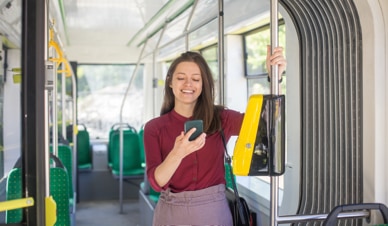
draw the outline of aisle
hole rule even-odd
[[[76,221],[76,226],[108,226],[106,225],[115,226],[140,226],[140,217],[138,204],[138,200],[125,200],[123,207],[123,214],[120,214],[120,205],[118,200],[113,200],[111,201],[85,202],[77,204]]]

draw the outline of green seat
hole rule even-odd
[[[122,129],[124,130],[128,130],[132,131],[136,133],[136,129],[128,124],[129,123],[115,123],[111,128],[109,132],[108,149],[108,165],[111,169],[113,165],[113,146],[112,148],[113,143],[112,138],[114,134],[119,133],[120,127],[124,128]]]
[[[70,195],[69,188],[69,184],[68,175],[66,171],[62,168],[50,168],[50,193],[55,201],[57,206],[57,220],[55,225],[61,226],[64,225],[70,225],[71,220],[70,219],[70,206],[69,199],[70,201],[69,193]]]
[[[9,173],[7,178],[6,193],[6,201],[23,198],[22,197],[22,188],[21,169],[19,168],[13,168]],[[10,210],[6,211],[6,222],[7,224],[14,223],[20,223],[22,220],[23,216],[22,209],[17,209],[13,210]]]
[[[142,167],[140,148],[139,136],[135,130],[131,129],[124,129],[123,132],[123,177],[137,177],[139,178],[144,176],[144,167]],[[118,177],[120,173],[120,130],[115,130],[117,131],[111,134],[110,146],[112,154],[112,174]]]
[[[55,201],[57,206],[57,220],[55,225],[70,225],[69,195],[69,188],[68,184],[69,184],[67,172],[64,168],[57,167],[55,168],[50,168],[50,193]],[[18,199],[22,198],[22,172],[21,168],[15,168],[10,171],[7,181],[7,189],[6,196],[7,200],[11,200]],[[6,224],[17,223],[21,223],[23,215],[22,209],[12,210],[6,211]]]
[[[156,205],[156,204],[158,201],[160,194],[160,192],[156,192],[149,184],[147,180],[146,180],[140,184],[141,191]]]
[[[156,192],[152,187],[150,187],[150,191],[149,195],[150,199],[156,203],[157,203],[160,195],[160,192]]]
[[[70,206],[72,207],[74,204],[74,199],[73,180],[73,159],[72,150],[70,146],[59,144],[58,147],[58,157],[64,166],[66,170],[68,177],[69,184],[68,182],[69,188],[68,187],[69,194],[69,198]],[[50,146],[50,152],[52,152],[52,146]]]
[[[142,127],[139,132],[139,134],[138,132],[139,136],[140,152],[140,159],[142,167],[145,167],[146,163],[145,164],[145,159],[144,142],[143,138],[144,136],[144,131],[143,127]]]
[[[78,127],[79,129],[77,135],[77,161],[78,169],[91,169],[92,167],[92,161],[90,147],[90,139],[89,134],[85,125],[79,125]]]

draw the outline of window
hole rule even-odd
[[[125,93],[136,66],[137,65],[100,65],[78,65],[77,71],[78,85],[78,99],[77,103],[78,111],[78,124],[84,124],[88,129],[91,139],[96,138],[108,138],[110,128],[116,123],[120,123],[120,111]],[[143,66],[141,65],[137,71],[131,85],[123,107],[122,118],[122,122],[127,123],[139,130],[142,125],[142,118],[144,105],[143,96]]]
[[[270,42],[270,29],[269,25],[267,25],[253,31],[249,32],[244,35],[245,66],[245,74],[247,78],[248,84],[248,97],[253,94],[270,94],[270,84],[267,80],[268,72],[267,74],[266,64],[267,46]],[[279,24],[279,34],[278,32],[279,45],[284,48],[284,55],[286,50],[285,39],[285,25],[283,21],[280,21]],[[286,83],[285,74],[283,74],[283,80],[281,84],[281,93],[285,94]]]
[[[219,81],[218,62],[218,47],[217,45],[213,45],[213,46],[208,47],[200,51],[202,55],[208,64],[212,73],[213,79],[214,79],[215,91],[215,102],[218,103],[219,103],[219,94],[220,86]]]

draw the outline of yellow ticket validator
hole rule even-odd
[[[234,175],[247,176],[274,175],[280,175],[284,173],[285,165],[284,143],[285,139],[284,134],[285,127],[284,110],[284,105],[285,99],[284,95],[267,95],[255,94],[250,96],[241,128],[235,147],[233,157],[233,171]]]

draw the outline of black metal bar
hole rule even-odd
[[[45,167],[44,160],[46,155],[44,145],[45,139],[44,135],[46,129],[44,125],[44,97],[45,81],[44,77],[45,73],[45,50],[46,34],[45,29],[46,19],[45,0],[23,0],[22,5],[22,86],[21,95],[22,121],[22,153],[21,153],[23,165],[24,185],[24,192],[25,196],[33,197],[35,201],[35,205],[26,209],[25,214],[26,225],[37,226],[45,225]]]

